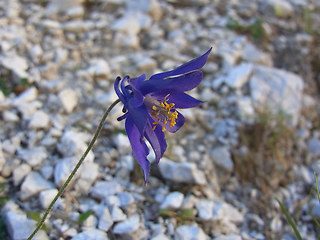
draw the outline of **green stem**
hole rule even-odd
[[[95,133],[86,150],[75,167],[70,175],[59,191],[58,193],[52,201],[49,206],[33,233],[29,236],[28,240],[31,240],[39,230],[42,226],[45,220],[52,208],[55,203],[62,194],[67,186],[68,185],[86,157],[89,152],[93,147],[94,144],[102,129],[105,120],[110,112],[114,107],[114,106],[120,102],[120,100],[119,99],[114,102],[111,105],[106,111],[103,116]]]

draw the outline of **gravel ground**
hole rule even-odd
[[[206,0],[137,0],[133,1],[115,0],[86,1],[74,0],[1,0],[0,5],[0,203],[0,239],[26,239],[34,229],[40,213],[44,212],[85,150],[105,110],[117,98],[113,89],[114,78],[127,75],[135,77],[145,73],[149,76],[155,73],[171,69],[204,53],[213,45],[213,50],[204,69],[204,79],[198,88],[189,94],[206,102],[200,108],[183,111],[187,123],[175,134],[166,133],[168,148],[159,165],[153,162],[148,183],[144,184],[141,170],[133,158],[131,147],[124,130],[124,123],[116,120],[121,114],[121,105],[116,106],[107,120],[97,142],[66,191],[58,201],[42,229],[34,239],[71,239],[75,240],[130,239],[150,239],[154,240],[181,239],[249,240],[254,239],[295,239],[295,235],[275,199],[279,199],[294,219],[303,239],[318,239],[319,231],[316,220],[320,218],[320,206],[314,191],[315,173],[320,174],[320,128],[318,100],[320,85],[320,0],[238,0],[228,1]]]

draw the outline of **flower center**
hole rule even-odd
[[[173,103],[168,104],[167,102],[168,100],[169,94],[165,96],[165,98],[161,101],[152,101],[152,105],[150,113],[153,118],[155,121],[153,124],[153,129],[154,131],[158,124],[162,126],[162,131],[166,130],[165,129],[165,125],[169,124],[169,128],[175,126],[177,117],[178,117],[178,113],[175,109],[181,110],[177,108],[174,108],[175,104]]]

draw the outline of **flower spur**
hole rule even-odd
[[[114,84],[115,91],[124,106],[123,109],[124,115],[118,118],[119,121],[126,119],[125,124],[125,128],[135,157],[143,171],[145,183],[147,181],[150,168],[150,163],[147,158],[150,149],[146,146],[145,139],[149,142],[155,154],[156,161],[158,164],[167,147],[164,132],[166,130],[172,133],[176,132],[184,124],[185,120],[181,113],[181,109],[192,108],[200,105],[202,102],[185,93],[195,88],[201,81],[203,76],[201,69],[205,64],[212,49],[211,47],[205,54],[182,65],[171,71],[156,74],[146,80],[145,74],[133,79],[126,75],[123,79],[117,77]]]

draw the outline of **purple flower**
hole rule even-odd
[[[163,155],[167,147],[164,130],[174,133],[184,124],[185,120],[181,113],[181,109],[199,106],[202,102],[188,95],[185,92],[193,89],[202,81],[202,71],[200,70],[206,63],[208,56],[212,49],[211,47],[205,54],[184,64],[173,70],[153,75],[149,80],[145,80],[144,74],[136,78],[131,78],[127,76],[122,79],[119,77],[116,78],[114,87],[117,95],[124,105],[123,109],[124,115],[118,118],[119,121],[126,119],[125,124],[125,128],[136,159],[142,168],[145,182],[147,181],[150,168],[150,164],[147,158],[150,149],[146,146],[145,139],[149,142],[155,153],[155,157],[157,164]]]

